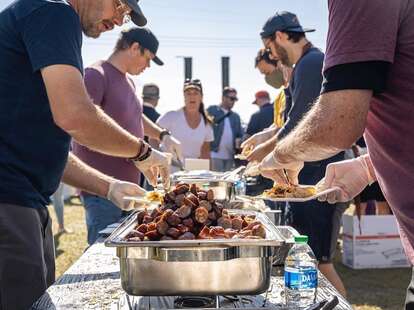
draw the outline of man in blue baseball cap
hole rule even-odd
[[[293,68],[287,91],[290,99],[286,104],[285,113],[285,121],[282,127],[264,131],[261,135],[256,135],[244,143],[244,147],[256,147],[248,157],[249,161],[262,161],[286,135],[292,131],[311,108],[319,95],[322,83],[322,70],[324,58],[324,54],[307,39],[306,34],[315,30],[302,27],[296,15],[290,12],[282,11],[277,12],[266,21],[260,34],[266,49],[271,52],[272,59],[278,59],[283,65]],[[345,295],[345,289],[341,280],[335,270],[332,260],[335,254],[336,242],[339,232],[339,226],[340,216],[344,209],[343,203],[332,206],[325,202],[312,201],[308,203],[290,203],[290,211],[291,225],[301,233],[309,236],[309,243],[319,262],[319,269],[341,293]],[[289,178],[288,182],[295,184],[315,184],[323,177],[326,167],[330,163],[342,160],[344,155],[341,153],[330,158],[318,162],[306,163],[300,174]],[[272,178],[268,175],[263,174],[264,177]],[[286,181],[280,178],[279,182]]]

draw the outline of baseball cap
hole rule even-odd
[[[121,34],[124,38],[130,42],[137,42],[143,47],[147,49],[156,56],[152,60],[158,65],[162,65],[164,64],[156,55],[159,46],[159,42],[155,35],[148,28],[142,27],[143,28],[138,27],[134,27],[127,30],[122,31]]]
[[[131,18],[132,21],[138,26],[144,26],[147,24],[147,20],[143,13],[138,4],[139,0],[125,0],[128,5],[132,10],[130,14]]]
[[[260,90],[255,93],[255,99],[252,103],[252,104],[256,104],[256,101],[261,98],[266,98],[266,99],[270,98],[270,96],[268,92],[264,90]]]
[[[148,83],[143,86],[142,97],[145,98],[154,98],[156,99],[160,98],[160,93],[159,88],[156,84],[152,83]]]
[[[284,11],[280,11],[282,12],[277,12],[272,16],[268,19],[264,25],[260,34],[263,39],[272,35],[277,31],[283,31],[298,32],[302,33],[315,31],[315,29],[303,28],[300,24],[298,19],[296,15],[290,12]]]

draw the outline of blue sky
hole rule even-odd
[[[160,113],[179,108],[183,105],[182,85],[184,74],[182,56],[193,56],[193,76],[201,79],[204,89],[204,101],[207,106],[219,103],[221,98],[221,56],[230,56],[230,84],[238,90],[240,100],[236,103],[235,111],[239,113],[244,121],[248,121],[251,114],[258,108],[251,104],[256,90],[267,89],[273,97],[276,92],[266,85],[262,76],[254,67],[254,58],[258,50],[262,45],[259,35],[260,30],[267,18],[279,10],[286,10],[296,13],[303,26],[317,28],[316,32],[308,34],[308,38],[317,46],[324,50],[328,23],[327,0],[258,0],[254,1],[240,0],[141,0],[140,5],[148,20],[148,25],[160,40],[159,56],[166,64],[161,67],[154,64],[142,74],[134,78],[139,95],[144,82],[156,82],[161,87]],[[106,33],[97,39],[84,39],[83,58],[86,66],[100,59],[106,59],[110,54],[120,31],[119,27],[110,33]],[[0,10],[13,1],[0,0]],[[132,27],[131,23],[124,27]]]

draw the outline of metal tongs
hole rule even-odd
[[[221,179],[226,180],[235,180],[238,175],[239,175],[243,176],[246,169],[246,166],[241,166],[231,171],[225,172],[221,177]]]
[[[129,208],[127,208],[131,210],[135,209],[144,210],[154,208],[158,206],[159,204],[159,202],[147,199],[144,195],[144,197],[128,196],[126,196],[122,198],[124,199],[124,200],[129,202]],[[136,205],[137,203],[141,205],[137,206]]]
[[[261,174],[259,167],[260,164],[257,162],[249,162],[245,170],[243,175],[246,176],[257,176]],[[283,169],[283,174],[286,182],[289,186],[293,186],[293,184],[291,182],[287,172],[286,169]]]

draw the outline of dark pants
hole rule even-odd
[[[35,209],[14,205],[0,203],[0,310],[12,310],[28,309],[46,290],[55,281],[55,265],[53,235],[51,228],[51,220],[47,208]]]
[[[413,267],[412,274],[412,278],[410,283],[407,289],[405,305],[405,310],[414,310],[414,269]]]
[[[319,263],[331,263],[335,253],[340,226],[341,216],[346,207],[344,204],[336,204],[332,205],[326,202],[320,202],[316,200],[305,202],[289,202],[289,217],[291,221],[291,225],[301,234],[309,236],[309,245],[312,249]],[[326,162],[306,163],[299,175],[299,183],[302,184],[312,185],[316,184],[324,177],[327,164]]]
[[[87,236],[88,244],[91,245],[99,238],[99,232],[111,224],[116,223],[123,217],[127,214],[110,201],[104,198],[98,196],[87,194],[83,194],[81,198],[85,208],[85,216],[87,228]]]

